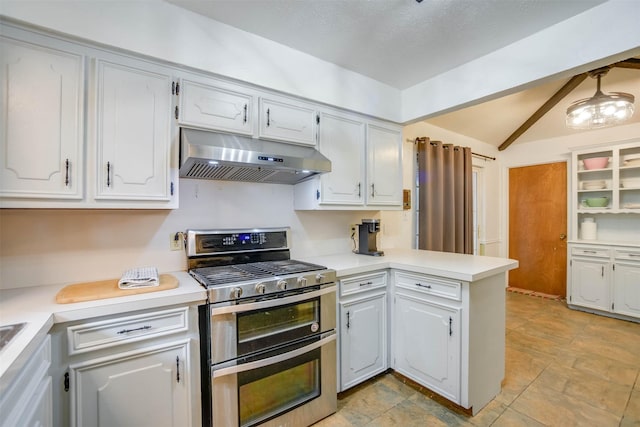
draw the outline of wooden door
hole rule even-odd
[[[567,166],[565,162],[554,163],[515,168],[509,170],[509,257],[519,261],[519,268],[509,272],[509,286],[555,295],[566,296],[566,263],[567,205]]]

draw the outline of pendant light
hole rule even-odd
[[[595,129],[620,124],[631,118],[634,112],[634,95],[621,92],[614,92],[606,94],[601,91],[601,77],[607,74],[609,67],[605,67],[589,72],[590,77],[597,79],[597,89],[595,94],[591,98],[581,99],[571,104],[567,110],[566,117],[566,125],[571,128],[576,129]]]

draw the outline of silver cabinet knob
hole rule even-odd
[[[284,280],[279,280],[276,285],[276,286],[278,289],[283,291],[287,289],[287,282]]]

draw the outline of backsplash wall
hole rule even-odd
[[[100,280],[119,277],[126,268],[149,265],[157,266],[160,272],[186,270],[185,251],[169,251],[169,239],[173,233],[191,228],[243,228],[291,226],[291,254],[293,258],[351,251],[349,225],[370,217],[379,218],[378,212],[353,212],[347,211],[315,212],[293,211],[293,187],[288,185],[192,180],[180,179],[180,208],[175,210],[81,210],[17,209],[0,209],[0,289]]]

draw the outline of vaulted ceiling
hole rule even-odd
[[[605,0],[558,0],[550,1],[528,0],[422,0],[328,0],[322,1],[300,0],[167,0],[174,4],[232,26],[277,42],[367,76],[401,90],[494,51],[601,4]],[[567,78],[426,120],[430,123],[485,142],[498,147],[557,91],[568,82]],[[577,132],[566,128],[564,118],[565,109],[574,101],[592,96],[596,86],[596,81],[588,77],[517,139],[518,143],[567,135]],[[602,80],[603,92],[630,92],[640,100],[640,70],[614,68]],[[640,123],[640,111],[631,120]]]

